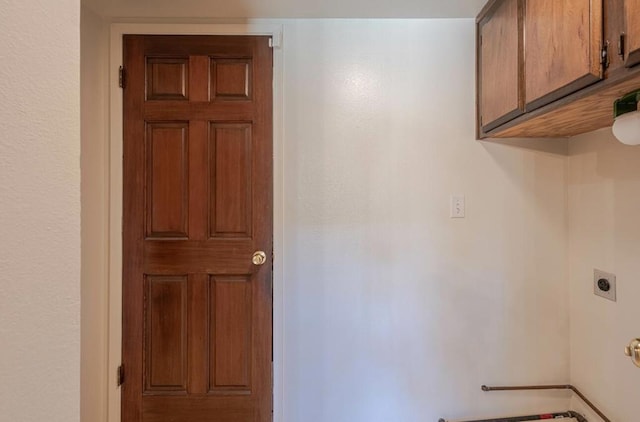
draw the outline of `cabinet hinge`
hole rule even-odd
[[[119,87],[124,89],[126,85],[126,79],[125,70],[123,66],[120,66],[119,69]]]
[[[118,387],[122,385],[124,383],[125,379],[124,369],[124,365],[120,365],[117,369],[117,385]]]
[[[602,46],[601,50],[601,54],[600,63],[602,66],[603,70],[605,70],[609,67],[609,63],[610,63],[608,50],[609,48],[609,41],[606,41]]]

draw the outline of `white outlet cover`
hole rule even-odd
[[[593,276],[594,284],[594,294],[609,300],[616,302],[617,299],[616,294],[616,278],[615,274],[609,273],[598,269],[594,269],[594,278]],[[609,286],[609,290],[607,291],[601,289],[598,282],[602,279],[608,280]]]
[[[451,196],[450,207],[450,218],[465,218],[465,196],[461,194],[455,194]]]

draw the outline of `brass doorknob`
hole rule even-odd
[[[629,345],[625,347],[625,355],[631,357],[631,359],[636,366],[640,367],[640,338],[635,338],[637,339],[632,340]]]
[[[263,265],[266,261],[267,257],[264,251],[255,251],[252,257],[252,262],[253,264],[258,266]]]

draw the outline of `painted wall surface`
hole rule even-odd
[[[632,338],[640,337],[640,328],[638,317],[638,301],[640,290],[640,147],[630,147],[617,142],[608,129],[573,138],[569,144],[568,178],[569,240],[569,274],[571,293],[571,381],[598,405],[611,420],[624,422],[638,420],[638,393],[640,389],[640,372],[622,352]],[[593,271],[594,267],[617,275],[617,302],[611,302],[593,295]]]
[[[448,0],[444,2],[440,0],[397,0],[392,3],[383,1],[352,0],[348,1],[334,0],[315,1],[311,0],[247,0],[237,1],[215,0],[183,0],[178,2],[171,0],[138,1],[122,0],[82,0],[87,5],[102,15],[118,18],[124,17],[147,18],[166,18],[171,19],[201,17],[210,22],[212,18],[216,19],[259,18],[410,18],[474,18],[484,5],[487,0]]]
[[[80,371],[80,121],[79,42],[80,6],[78,0],[43,1],[4,0],[0,17],[3,38],[0,44],[0,121],[3,125],[0,146],[0,308],[0,421],[51,422],[79,421]]]
[[[298,20],[285,23],[284,55],[285,291],[284,421],[289,422],[416,422],[557,410],[567,410],[568,398],[562,393],[481,393],[481,384],[566,383],[569,376],[569,327],[566,270],[566,160],[564,156],[474,141],[474,20]],[[449,198],[452,193],[466,194],[467,218],[449,219]]]
[[[81,147],[82,256],[81,311],[81,421],[104,422],[107,416],[107,391],[108,273],[107,269],[108,257],[108,192],[107,188],[108,172],[107,114],[108,84],[108,25],[96,15],[84,7],[81,12],[81,134],[82,138]]]

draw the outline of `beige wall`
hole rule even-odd
[[[82,259],[81,348],[82,352],[81,369],[81,421],[86,422],[106,422],[108,300],[107,264],[108,260],[107,226],[108,218],[108,145],[107,141],[108,109],[107,61],[108,57],[108,25],[88,9],[83,8],[81,15],[81,100],[82,138],[81,151],[82,187],[81,191],[82,211]]]
[[[298,20],[285,22],[284,63],[284,213],[284,300],[285,306],[284,421],[289,422],[327,422],[434,421],[441,417],[459,419],[567,409],[567,396],[561,393],[529,394],[482,394],[482,383],[565,383],[569,377],[569,323],[566,275],[566,156],[474,141],[474,20],[460,20]],[[449,198],[452,193],[466,194],[467,219],[449,219]]]
[[[2,39],[0,43],[0,119],[2,130],[0,137],[0,333],[0,420],[32,422],[73,422],[79,420],[80,366],[80,87],[79,0],[42,1],[7,0],[2,2],[0,16]]]
[[[638,301],[640,297],[640,147],[625,146],[616,141],[610,133],[610,128],[575,138],[570,141],[568,166],[569,252],[569,273],[571,292],[571,379],[588,397],[592,398],[613,421],[629,422],[638,420],[638,393],[640,389],[640,372],[623,353],[623,348],[632,338],[640,337],[640,321],[638,311]],[[616,274],[618,299],[616,304],[593,295],[593,268],[601,269]]]

